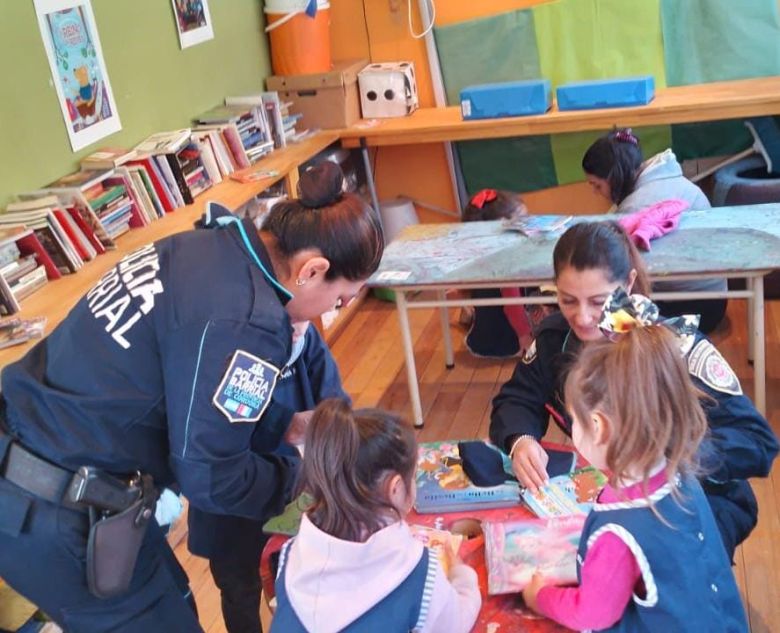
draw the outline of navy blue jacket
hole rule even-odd
[[[742,633],[748,631],[744,610],[732,571],[710,509],[699,483],[690,477],[682,477],[678,483],[679,500],[671,494],[672,485],[668,484],[652,495],[656,505],[651,509],[644,499],[595,505],[586,520],[580,541],[577,560],[578,579],[588,550],[601,535],[608,532],[620,539],[632,552],[640,569],[644,586],[644,595],[633,594],[620,620],[602,631],[636,633],[664,631],[699,631],[711,633]]]
[[[504,384],[493,401],[490,430],[491,441],[508,452],[514,438],[519,435],[531,435],[539,439],[546,433],[550,414],[567,434],[571,435],[571,421],[566,413],[563,397],[563,388],[569,367],[576,358],[581,345],[561,314],[554,314],[543,321],[534,344],[518,364],[510,380]],[[719,483],[767,475],[778,450],[777,439],[765,419],[742,392],[738,383],[728,384],[728,373],[736,380],[733,372],[719,355],[716,366],[725,372],[722,385],[707,384],[697,373],[700,365],[697,360],[706,351],[712,353],[712,346],[703,334],[697,333],[694,343],[687,352],[686,357],[694,384],[713,399],[704,406],[709,425],[709,434],[701,449],[702,465],[708,474],[708,483]]]
[[[321,400],[333,397],[342,398],[349,401],[348,395],[344,392],[337,367],[330,351],[315,328],[311,325],[307,330],[302,352],[292,364],[283,368],[274,394],[277,402],[294,411],[312,410]],[[262,539],[262,525],[265,519],[254,521],[236,517],[215,514],[191,507],[188,513],[188,548],[194,554],[208,558],[225,555],[229,550],[252,551]],[[252,438],[252,450],[262,453],[269,450],[282,454],[294,454],[295,449],[278,443],[274,446],[268,445],[269,436],[263,433],[260,424]]]
[[[291,352],[291,328],[281,291],[274,289],[255,260],[256,255],[272,276],[272,263],[251,221],[242,222],[247,241],[243,240],[238,222],[222,228],[184,232],[146,246],[124,258],[79,301],[62,323],[19,361],[4,368],[1,388],[7,404],[7,421],[14,436],[31,451],[71,471],[83,465],[95,465],[115,474],[150,472],[159,487],[177,485],[193,506],[212,512],[260,518],[283,507],[282,499],[299,460],[248,450],[256,428],[275,446],[290,420],[291,410],[272,402],[274,369],[283,367]],[[235,380],[239,395],[250,400],[230,401],[223,397],[224,405],[239,408],[233,420],[215,404],[218,396]],[[247,370],[237,366],[239,356]]]

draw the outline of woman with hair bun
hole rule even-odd
[[[328,162],[301,175],[299,199],[275,205],[262,230],[209,202],[201,230],[179,233],[131,253],[99,280],[48,337],[3,371],[0,428],[0,576],[68,631],[202,631],[168,567],[169,547],[152,516],[157,488],[176,487],[201,511],[260,520],[282,509],[300,460],[274,453],[282,440],[300,443],[309,418],[280,403],[276,391],[292,351],[293,326],[348,302],[378,266],[383,250],[383,230],[374,212],[358,198],[342,191],[343,176],[338,167]]]

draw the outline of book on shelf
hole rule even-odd
[[[113,169],[123,165],[137,157],[137,152],[133,149],[110,147],[105,147],[87,156],[80,161],[81,169],[91,171],[106,169]]]
[[[40,243],[49,255],[60,274],[75,272],[83,265],[84,261],[77,251],[54,212],[59,206],[59,199],[55,196],[49,196],[26,201],[8,203],[5,214],[0,215],[0,225],[17,225],[22,224],[32,229]]]
[[[192,131],[187,128],[166,133],[158,133],[148,138],[135,148],[141,156],[149,156],[157,165],[168,188],[176,199],[176,206],[181,206],[192,203],[195,197],[210,187],[212,182],[202,162],[198,144],[192,141]]]
[[[507,476],[507,482],[496,486],[482,487],[474,485],[464,472],[457,441],[426,442],[419,445],[416,478],[417,497],[415,507],[419,513],[431,513],[457,511],[469,509],[482,509],[506,507],[520,504],[520,487],[516,480],[509,480],[513,477],[509,458],[496,448],[492,447],[500,457]]]
[[[545,518],[575,515],[587,515],[590,511],[597,496],[606,483],[606,476],[599,470],[591,466],[586,466],[575,470],[569,473],[553,477],[535,494],[526,488],[522,492],[522,498],[526,505],[540,518]]]
[[[266,137],[266,140],[273,140],[275,149],[286,147],[286,140],[284,134],[284,128],[282,111],[282,105],[277,91],[268,91],[250,95],[227,97],[224,104],[231,106],[251,106],[264,109],[267,123],[270,131],[270,137]]]
[[[42,337],[44,332],[47,321],[46,317],[37,317],[26,319],[22,319],[15,317],[8,317],[0,320],[0,349],[11,346],[24,343],[31,339]]]
[[[164,213],[170,212],[177,208],[178,204],[177,199],[169,188],[159,166],[150,154],[145,156],[141,156],[127,163],[127,169],[140,169],[146,175],[146,179],[150,182],[156,194]]]
[[[233,129],[237,132],[240,145],[244,155],[251,164],[274,149],[274,141],[273,132],[262,99],[259,104],[238,104],[218,106],[198,116],[195,120],[199,126],[224,125],[228,134],[228,142],[238,161],[241,162],[241,152],[236,145]],[[247,165],[238,165],[244,167]]]
[[[483,522],[482,526],[485,542],[485,557],[488,574],[488,595],[518,593],[526,587],[536,572],[540,572],[548,583],[559,585],[573,584],[577,582],[577,552],[585,518],[582,514],[564,517],[544,519],[521,519],[503,522]]]

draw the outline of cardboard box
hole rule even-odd
[[[332,71],[324,73],[284,76],[271,76],[266,79],[267,90],[279,91],[281,101],[288,101],[292,103],[291,111],[303,115],[301,127],[311,129],[321,128],[328,129],[349,127],[360,119],[360,110],[357,75],[367,64],[367,60],[351,60],[335,63]]]
[[[374,63],[367,66],[359,73],[358,78],[361,105],[363,118],[384,118],[406,116],[418,109],[419,103],[413,62],[402,61],[389,63]]]
[[[488,84],[466,87],[462,89],[460,95],[462,116],[464,120],[509,117],[522,116],[545,113],[551,107],[551,88],[549,80],[539,79]]]

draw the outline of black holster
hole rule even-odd
[[[119,513],[98,518],[95,511],[90,511],[91,523],[87,546],[86,568],[88,589],[96,597],[105,599],[117,596],[127,591],[131,583],[139,553],[149,521],[153,518],[157,494],[150,475],[141,475],[142,494],[134,503]]]

